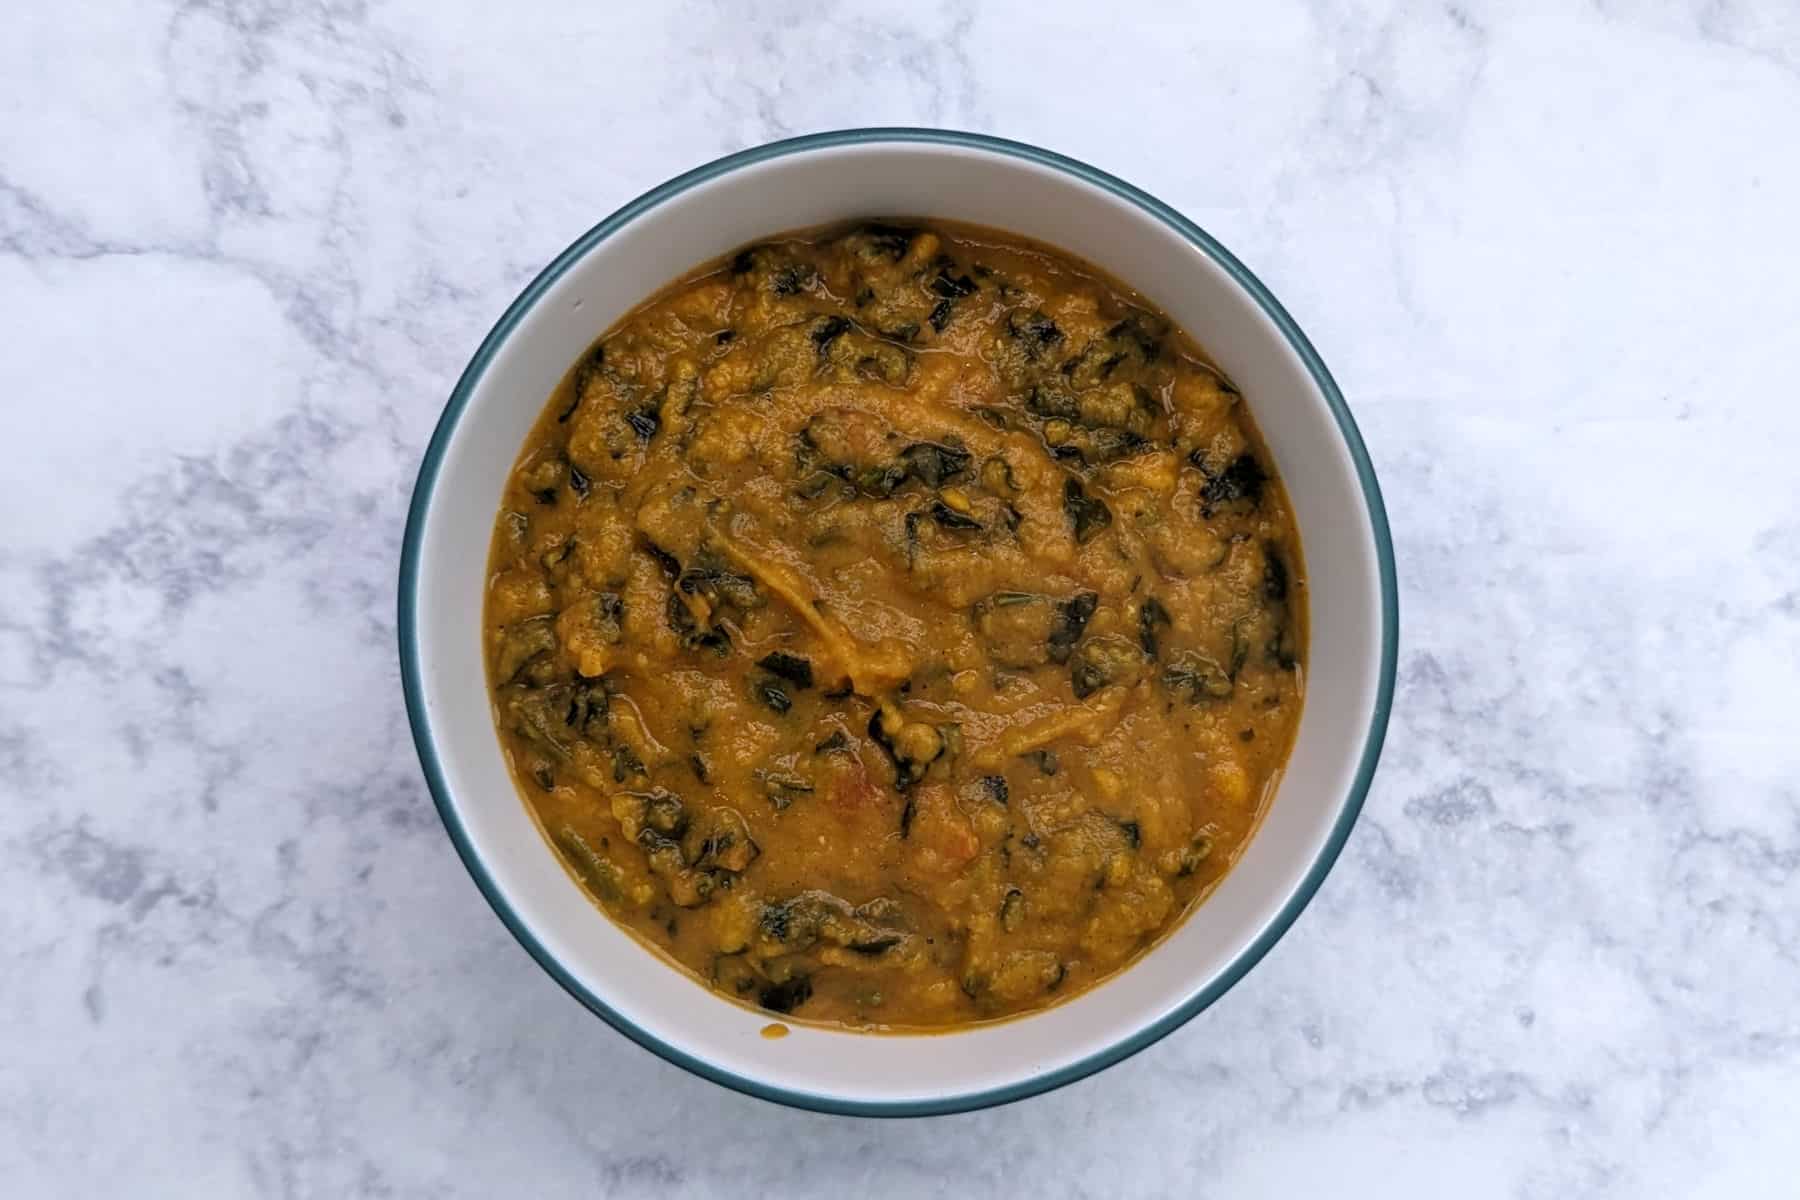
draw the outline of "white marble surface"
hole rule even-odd
[[[1192,5],[754,5],[393,0],[259,3],[11,0],[0,36],[0,913],[0,1190],[11,1196],[921,1195],[945,1181],[959,1195],[1794,1197],[1800,1183],[1800,406],[1794,354],[1800,323],[1800,10],[1789,0],[1274,2],[1195,15]],[[403,512],[422,445],[468,352],[525,280],[581,230],[642,189],[718,153],[801,130],[871,123],[947,124],[1035,140],[1122,174],[1187,211],[1243,256],[1308,328],[1357,410],[1385,486],[1399,550],[1403,638],[1396,712],[1380,777],[1341,863],[1299,925],[1240,987],[1154,1051],[1062,1092],[982,1115],[885,1124],[792,1113],[694,1080],[612,1035],[536,969],[489,912],[451,851],[424,792],[404,723],[394,655],[394,577]]]

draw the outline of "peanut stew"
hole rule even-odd
[[[1008,235],[932,221],[810,231],[754,245],[695,272],[617,322],[573,368],[536,425],[508,482],[493,538],[484,632],[497,728],[525,800],[569,869],[612,918],[726,996],[798,1019],[875,1030],[941,1029],[1043,1008],[1115,974],[1182,919],[1233,864],[1269,802],[1300,716],[1305,638],[1304,568],[1290,507],[1238,390],[1201,350],[1139,296],[1068,255]]]

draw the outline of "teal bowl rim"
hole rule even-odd
[[[900,127],[875,127],[808,134],[747,149],[687,171],[636,198],[590,229],[546,266],[503,313],[460,376],[427,447],[411,499],[401,555],[398,595],[398,634],[402,681],[411,732],[437,811],[463,863],[502,923],[550,976],[596,1015],[638,1045],[694,1074],[745,1094],[797,1108],[838,1115],[902,1117],[950,1114],[1010,1103],[1075,1082],[1153,1044],[1208,1007],[1241,979],[1291,926],[1327,876],[1358,817],[1376,769],[1388,724],[1397,660],[1398,602],[1392,542],[1381,492],[1363,440],[1346,402],[1316,350],[1269,290],[1223,246],[1189,219],[1143,190],[1084,163],[1022,142],[958,131]],[[948,146],[992,152],[1048,167],[1099,187],[1156,217],[1223,268],[1263,309],[1299,355],[1328,404],[1356,468],[1374,535],[1381,583],[1381,645],[1378,693],[1357,771],[1332,832],[1288,902],[1226,969],[1186,1002],[1150,1025],[1073,1064],[1004,1087],[914,1101],[864,1101],[787,1089],[725,1071],[635,1027],[569,974],[515,914],[468,839],[443,774],[425,709],[416,617],[420,542],[446,446],[492,356],[546,291],[581,257],[644,212],[697,185],[755,164],[806,151],[887,142]]]

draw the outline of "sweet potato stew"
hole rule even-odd
[[[1287,501],[1236,387],[1182,333],[1130,291],[1062,253],[986,230],[917,222],[814,231],[754,245],[696,272],[622,319],[573,367],[524,445],[495,524],[484,630],[496,724],[523,796],[568,868],[610,916],[727,997],[799,1019],[867,1029],[945,1028],[1045,1007],[1108,978],[1175,925],[1229,869],[1268,804],[1299,718],[1306,637],[1302,556]]]

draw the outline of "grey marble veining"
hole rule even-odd
[[[951,1180],[960,1194],[1737,1197],[1800,1195],[1800,414],[1791,359],[1800,317],[1800,10],[1782,0],[1278,3],[1200,14],[1183,5],[633,5],[405,0],[240,3],[13,3],[0,50],[0,804],[0,1190],[13,1196],[918,1195]],[[1394,727],[1365,815],[1316,903],[1264,963],[1217,1006],[1150,1052],[1069,1089],[996,1112],[878,1124],[787,1112],[696,1081],[609,1034],[534,967],[486,909],[437,826],[406,734],[392,644],[397,541],[418,455],[465,357],[521,284],[578,232],[642,189],[719,152],[811,128],[880,123],[949,124],[1041,142],[1133,179],[1200,220],[1259,272],[1313,336],[1357,411],[1385,486],[1400,558],[1403,640]]]

